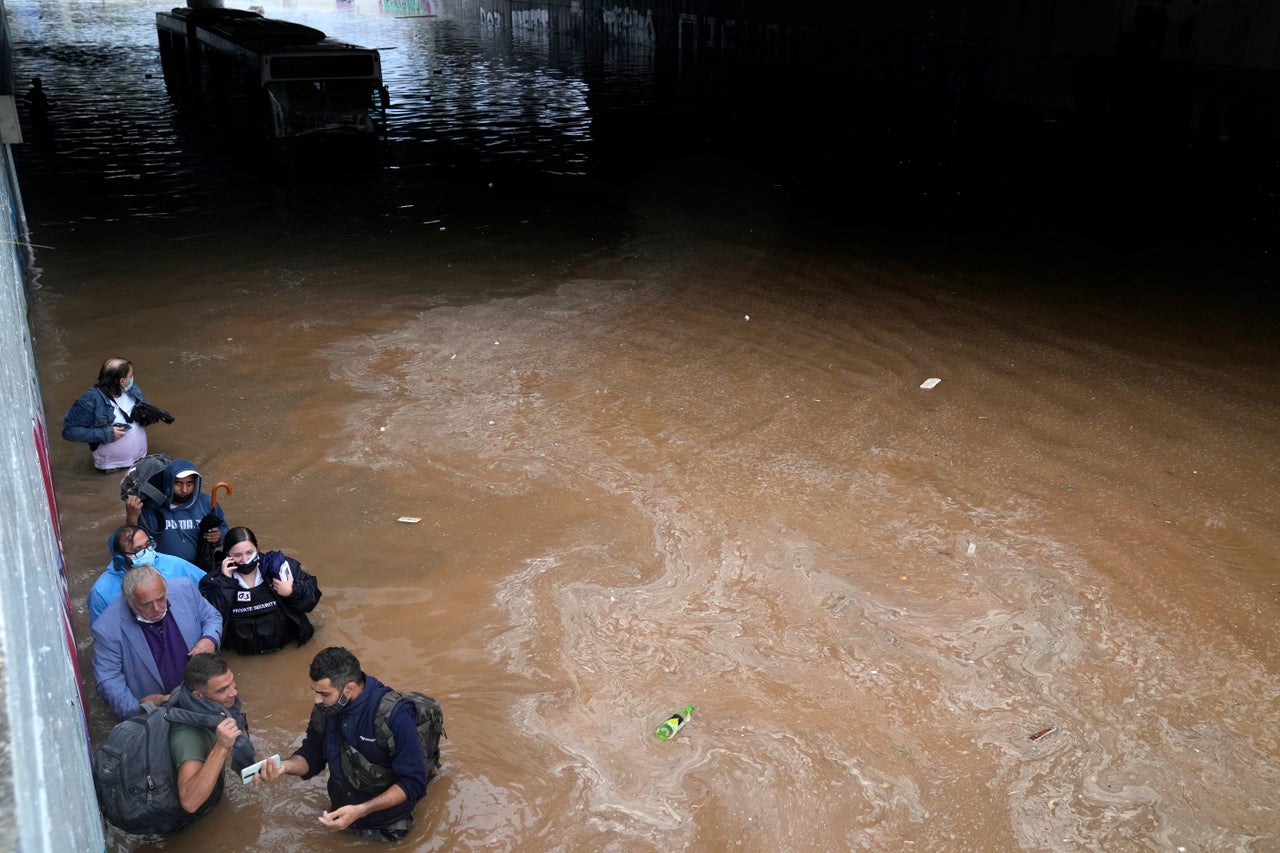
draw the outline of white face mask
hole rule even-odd
[[[138,622],[145,624],[156,624],[162,621],[167,615],[167,606],[165,610],[160,616],[153,620],[147,619],[141,615],[135,612],[135,617]]]

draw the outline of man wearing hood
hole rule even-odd
[[[182,558],[190,563],[201,566],[197,556],[201,537],[215,548],[228,528],[221,508],[213,506],[211,497],[202,491],[202,477],[192,462],[185,459],[174,459],[166,467],[163,474],[165,501],[163,505],[157,505],[151,500],[132,495],[126,498],[126,525],[140,525],[156,539],[158,552]],[[220,524],[200,534],[200,521],[212,512]]]
[[[168,581],[176,577],[187,577],[198,585],[204,577],[204,573],[194,565],[183,559],[166,554],[159,554],[150,535],[140,527],[127,525],[116,529],[109,540],[109,549],[112,560],[91,588],[87,600],[91,627],[111,602],[120,596],[122,583],[125,573],[136,566],[151,565]]]
[[[379,720],[382,699],[391,689],[362,671],[358,659],[344,647],[329,647],[316,654],[310,667],[314,703],[310,723],[300,748],[278,767],[268,761],[253,781],[269,782],[285,774],[309,779],[328,767],[330,810],[322,812],[318,822],[329,828],[349,830],[362,837],[377,840],[401,840],[412,827],[414,806],[425,794],[431,771],[421,746],[413,703],[403,700],[396,703],[383,720]],[[388,727],[391,735],[387,751],[379,747],[378,728]]]

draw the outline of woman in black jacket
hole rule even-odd
[[[301,646],[313,636],[314,629],[306,615],[316,606],[322,594],[314,577],[302,570],[300,562],[278,551],[260,552],[255,535],[248,527],[230,528],[223,540],[226,555],[219,569],[206,575],[200,582],[200,592],[221,613],[223,621],[222,645],[243,654],[257,654],[280,650],[291,640]]]

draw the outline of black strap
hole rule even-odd
[[[116,402],[114,398],[109,397],[101,388],[97,388],[99,392],[108,403],[118,411],[124,419],[125,423],[133,423],[134,421],[131,412],[127,412]]]

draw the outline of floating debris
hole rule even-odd
[[[693,714],[695,709],[692,704],[679,711],[675,712],[656,729],[655,734],[659,739],[668,740],[674,737],[676,733],[684,727]]]

